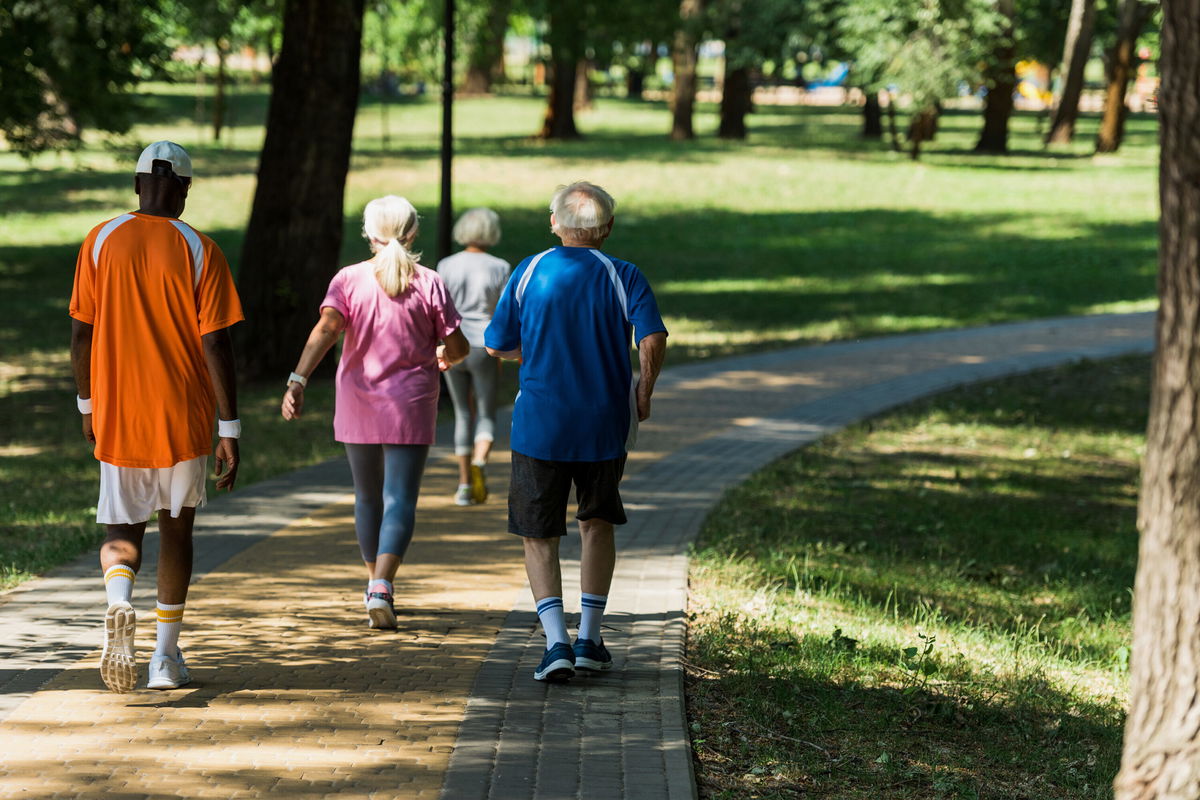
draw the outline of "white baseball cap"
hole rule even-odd
[[[157,160],[168,161],[176,175],[187,178],[192,178],[192,163],[190,157],[184,148],[176,143],[164,140],[152,143],[143,150],[138,160],[135,172],[139,173],[152,174],[153,162]]]

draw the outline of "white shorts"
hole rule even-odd
[[[172,517],[178,517],[183,507],[199,507],[206,503],[206,477],[208,456],[201,456],[177,463],[170,468],[143,468],[121,467],[100,461],[100,492],[97,507],[97,522],[101,524],[134,524],[148,521],[158,509],[168,509]]]

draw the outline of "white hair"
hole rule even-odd
[[[404,293],[415,275],[419,254],[408,251],[418,232],[418,213],[407,199],[392,194],[369,202],[364,210],[363,235],[369,242],[376,261],[375,275],[381,286],[389,296],[395,297]]]
[[[470,209],[462,214],[453,227],[452,236],[457,243],[465,247],[474,246],[485,249],[493,246],[500,241],[501,233],[499,215],[491,209],[480,207]]]
[[[578,181],[559,187],[551,200],[550,209],[555,219],[552,229],[555,234],[563,238],[587,241],[599,239],[605,235],[607,226],[613,216],[615,201],[603,188],[586,181]]]

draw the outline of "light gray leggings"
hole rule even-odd
[[[428,445],[347,444],[345,446],[355,485],[355,527],[363,561],[374,562],[379,554],[393,554],[403,557],[413,536],[415,513],[423,470],[429,449]]]
[[[484,347],[472,348],[467,358],[444,373],[455,413],[455,430],[454,434],[455,454],[459,456],[472,454],[474,441],[482,440],[493,441],[494,437],[499,371],[499,361],[488,355]],[[472,436],[468,397],[470,387],[474,388],[476,417],[475,432]]]

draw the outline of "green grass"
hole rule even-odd
[[[727,495],[707,523],[693,557],[688,694],[691,729],[705,798],[1002,798],[1009,800],[1108,798],[1119,760],[1129,647],[1130,600],[1137,546],[1135,507],[1150,371],[1146,357],[1072,367],[956,390],[846,430],[776,463]]]
[[[641,265],[653,284],[672,335],[668,364],[809,342],[1021,319],[1153,307],[1156,239],[1155,119],[1132,116],[1126,147],[1116,156],[1097,159],[1088,154],[1097,120],[1084,116],[1076,146],[1043,153],[1031,116],[1013,119],[1014,156],[976,157],[969,152],[980,123],[977,114],[950,113],[921,164],[857,138],[857,110],[764,107],[751,118],[752,138],[743,144],[717,141],[715,108],[700,106],[695,143],[672,143],[665,138],[670,116],[662,104],[603,99],[580,119],[584,142],[548,143],[531,140],[543,110],[540,98],[499,97],[457,103],[456,205],[490,205],[501,213],[505,236],[495,253],[512,261],[550,246],[546,202],[555,185],[583,176],[606,185],[618,198],[618,219],[609,250]],[[0,589],[65,557],[96,536],[87,511],[94,502],[94,466],[77,442],[66,349],[66,307],[78,245],[90,227],[135,205],[129,166],[143,143],[170,137],[191,148],[198,172],[185,218],[218,241],[236,268],[251,201],[266,102],[265,86],[235,89],[233,123],[224,144],[213,145],[207,127],[195,124],[191,85],[147,86],[145,122],[120,141],[90,140],[80,153],[40,156],[30,164],[0,150],[0,458]],[[344,264],[366,256],[358,218],[367,200],[388,192],[407,195],[426,216],[418,247],[433,256],[438,187],[438,105],[428,98],[392,104],[387,111],[389,136],[385,147],[381,106],[366,100],[360,110],[346,201]],[[243,387],[246,457],[252,461],[242,482],[336,453],[325,419],[299,432],[273,421],[279,385]],[[335,265],[297,265],[332,273]],[[279,364],[281,380],[294,364]]]

